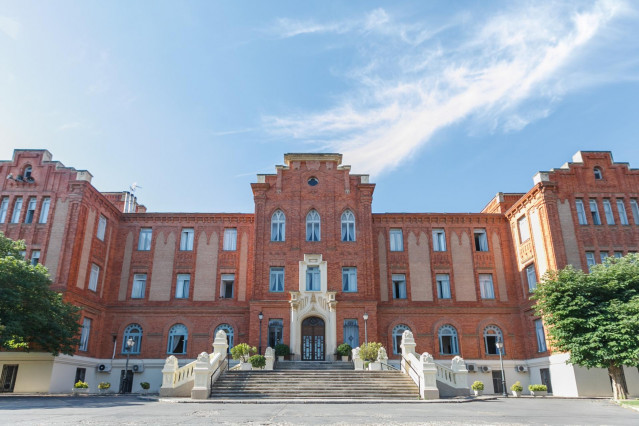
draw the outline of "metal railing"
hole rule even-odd
[[[228,372],[229,361],[228,360],[229,355],[228,352],[224,358],[220,360],[217,367],[210,377],[210,392],[212,392],[213,385],[215,380],[214,381],[215,376],[218,371],[222,367],[225,362],[227,367],[226,367]],[[222,374],[220,371],[220,375]]]
[[[393,365],[382,362],[379,363],[382,365],[384,365],[389,368],[396,371],[401,371],[401,369],[394,366]]]
[[[409,360],[402,354],[401,356],[404,362],[404,365],[408,365],[411,369],[416,375],[417,378],[418,390],[421,399],[421,377],[417,371],[413,368]],[[409,371],[404,367],[405,371],[406,369],[406,374],[410,375]]]

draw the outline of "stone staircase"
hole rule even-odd
[[[275,366],[275,370],[323,370],[354,370],[353,362],[312,361],[278,361]]]

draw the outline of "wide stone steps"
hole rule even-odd
[[[354,366],[352,362],[346,362],[316,361],[277,361],[275,368],[277,370],[311,370],[315,371],[322,370],[354,370]]]

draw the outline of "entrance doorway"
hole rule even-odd
[[[302,323],[302,360],[309,361],[325,361],[325,323],[321,318],[315,317],[308,317]]]
[[[500,370],[492,370],[492,376],[494,393],[497,394],[503,394],[504,390],[502,380],[502,371]]]
[[[547,386],[547,390],[548,394],[552,394],[553,393],[552,388],[550,374],[549,368],[540,368],[541,383]]]
[[[2,375],[0,381],[2,388],[0,388],[0,392],[13,392],[17,376],[18,365],[3,365]]]

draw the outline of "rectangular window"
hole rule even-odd
[[[538,348],[538,352],[545,352],[547,349],[545,335],[543,325],[543,323],[541,319],[537,319],[539,320],[535,320],[535,326],[537,341]]]
[[[357,292],[357,267],[342,267],[342,271],[343,291],[346,292]]]
[[[595,256],[594,252],[586,252],[586,256],[587,264],[589,271],[591,270],[592,266],[594,266],[596,264],[595,260]]]
[[[190,278],[190,274],[177,274],[176,286],[176,290],[175,297],[178,299],[188,299],[189,297]]]
[[[100,270],[100,268],[98,265],[92,264],[89,283],[88,288],[93,291],[95,292],[97,289],[98,282]]]
[[[622,258],[623,256],[623,252],[617,251],[614,252],[614,257],[617,258]]]
[[[390,251],[403,251],[403,237],[402,230],[400,229],[390,229]]]
[[[590,211],[592,220],[594,225],[601,225],[601,221],[596,200],[594,199],[590,199],[589,202]]]
[[[451,295],[450,282],[449,274],[436,274],[437,291],[437,295],[439,299],[451,299]]]
[[[405,274],[392,274],[393,292],[393,299],[407,299],[406,282]]]
[[[270,279],[269,292],[284,292],[284,267],[270,267]]]
[[[520,239],[520,243],[522,243],[530,239],[530,231],[527,219],[527,218],[524,214],[518,221],[518,226]]]
[[[527,267],[526,268],[526,273],[528,285],[529,292],[533,292],[536,288],[537,280],[535,268],[534,264],[532,264]]]
[[[31,265],[35,266],[36,265],[39,263],[40,259],[40,250],[33,250],[31,256]]]
[[[50,207],[50,201],[51,201],[49,197],[47,197],[43,199],[43,200],[39,218],[39,223],[43,224],[48,222],[47,221]]]
[[[636,199],[631,199],[630,202],[635,225],[639,225],[639,205]]]
[[[99,240],[104,241],[107,223],[107,218],[102,215],[100,215],[98,225],[97,231],[96,235]]]
[[[613,225],[615,224],[614,217],[611,205],[610,200],[604,198],[603,203],[604,211],[606,219],[606,223],[609,225]]]
[[[6,218],[8,209],[9,202],[9,198],[7,197],[3,197],[1,202],[0,205],[0,223],[5,223]]]
[[[583,200],[579,199],[578,198],[575,202],[579,224],[583,225],[587,225],[587,218],[584,207]]]
[[[33,223],[37,202],[35,197],[30,197],[29,200],[26,214],[25,219],[25,223],[29,224]]]
[[[480,292],[482,299],[494,299],[495,297],[494,291],[492,274],[479,274]]]
[[[269,319],[268,326],[268,346],[274,349],[276,345],[283,343],[283,319]]]
[[[147,276],[146,274],[135,274],[133,284],[131,298],[135,299],[138,298],[145,298],[145,291]]]
[[[604,263],[607,257],[609,257],[609,256],[608,252],[602,251],[600,251],[600,259],[602,264]]]
[[[88,346],[90,334],[91,326],[91,319],[84,317],[83,322],[80,340],[79,350],[82,351],[86,351],[88,350]]]
[[[434,229],[433,232],[433,250],[436,251],[442,252],[446,251],[446,243],[445,230],[443,229]]]
[[[484,229],[474,230],[475,251],[488,251],[488,247],[486,230]]]
[[[628,219],[623,199],[617,199],[616,202],[618,212],[620,220],[621,225],[629,225]]]
[[[15,202],[13,211],[12,216],[11,223],[18,223],[19,221],[20,216],[23,202],[22,197],[18,197]]]
[[[76,372],[75,377],[74,384],[80,381],[84,382],[85,380],[86,372],[86,368],[76,368]]]
[[[306,291],[321,291],[320,272],[319,267],[315,266],[308,266],[306,273]]]
[[[192,228],[184,228],[181,233],[180,250],[185,251],[191,251],[193,250],[194,238],[194,229]]]
[[[234,290],[235,274],[222,274],[221,279],[221,292],[220,297],[223,298],[232,299],[234,296]]]
[[[141,228],[140,230],[138,248],[139,251],[147,251],[151,250],[152,233],[152,229],[150,228]]]
[[[223,250],[228,251],[236,251],[237,234],[237,228],[226,228],[224,231],[224,235]]]

